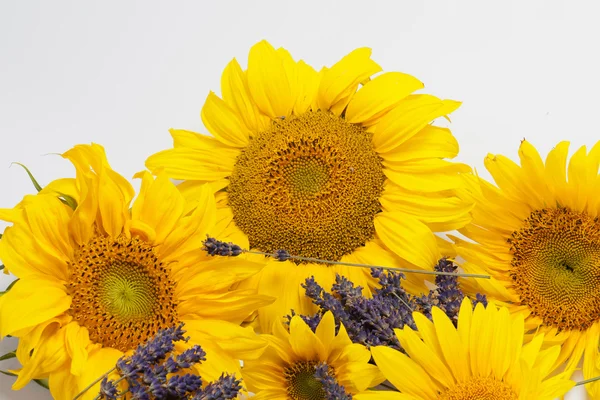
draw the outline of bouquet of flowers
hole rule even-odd
[[[36,190],[11,209],[0,209],[0,219],[9,223],[0,239],[2,270],[16,279],[0,296],[0,337],[18,337],[18,347],[0,359],[17,358],[22,368],[1,371],[15,376],[14,391],[34,381],[47,387],[55,399],[232,399],[253,397],[257,400],[406,399],[554,399],[583,383],[592,398],[600,398],[600,303],[598,299],[600,284],[600,145],[578,149],[568,161],[568,142],[558,143],[544,161],[533,145],[523,139],[518,151],[520,165],[501,155],[488,155],[484,162],[496,185],[479,177],[469,166],[454,161],[460,145],[443,122],[461,103],[417,92],[424,86],[417,78],[400,72],[382,72],[368,48],[356,49],[332,66],[318,70],[264,41],[251,48],[245,70],[234,58],[223,71],[220,96],[210,92],[200,113],[208,135],[172,128],[173,147],[151,155],[135,178],[142,182],[137,194],[128,179],[112,169],[101,144],[78,144],[61,155],[75,167],[74,177],[61,177],[41,185],[23,165]],[[583,365],[584,382],[570,380],[577,366]]]

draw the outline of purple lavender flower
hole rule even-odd
[[[234,376],[222,374],[218,380],[207,385],[202,392],[195,395],[191,400],[227,400],[236,398],[241,389],[241,380],[236,379]]]
[[[370,274],[378,280],[379,288],[374,290],[372,299],[362,296],[362,287],[357,287],[345,277],[337,275],[330,294],[315,281],[314,277],[308,278],[302,286],[306,294],[320,310],[314,315],[310,316],[301,315],[301,317],[314,331],[324,313],[329,310],[333,313],[336,323],[336,330],[343,324],[353,342],[369,346],[383,345],[403,351],[393,329],[407,326],[416,329],[412,313],[416,310],[431,319],[431,310],[433,306],[441,307],[456,324],[461,302],[465,296],[461,290],[456,276],[438,275],[436,279],[436,289],[420,296],[409,295],[402,287],[401,282],[404,277],[401,273],[373,268]],[[454,272],[457,267],[448,259],[441,259],[435,269],[440,272]],[[476,302],[487,303],[484,296],[478,295]],[[295,314],[293,309],[288,320]]]
[[[241,381],[232,376],[222,375],[216,382],[210,383],[203,389],[201,377],[192,373],[182,374],[185,370],[205,360],[206,354],[198,344],[177,355],[172,354],[177,341],[187,342],[189,338],[184,338],[183,323],[180,326],[162,330],[144,344],[139,346],[131,357],[124,357],[118,360],[115,369],[119,376],[116,380],[108,380],[105,376],[100,385],[100,392],[98,398],[114,400],[128,398],[140,400],[163,399],[175,400],[180,399],[197,399],[228,400],[236,398],[241,388]],[[122,381],[127,382],[127,390],[118,393],[117,384]]]
[[[240,246],[232,243],[228,243],[221,241],[216,240],[216,238],[208,237],[203,243],[203,249],[208,252],[209,255],[213,256],[217,255],[222,256],[238,256],[243,252]]]
[[[346,392],[344,387],[338,384],[335,378],[330,372],[328,365],[325,363],[321,363],[316,366],[315,373],[315,377],[322,385],[322,387],[326,394],[327,399],[346,400],[352,400],[352,395]]]

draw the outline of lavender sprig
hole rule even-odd
[[[177,327],[161,330],[143,345],[139,345],[133,355],[129,357],[123,357],[117,361],[116,366],[101,377],[100,391],[96,399],[116,400],[125,397],[138,400],[163,399],[227,400],[236,398],[241,388],[241,381],[230,375],[223,375],[216,381],[202,388],[203,382],[200,376],[190,373],[183,373],[187,369],[206,360],[206,354],[198,344],[176,355],[172,353],[176,342],[182,341],[187,342],[189,338],[184,337],[183,324]],[[110,381],[107,376],[115,370],[119,377]],[[77,398],[99,381],[97,380],[75,397]],[[119,387],[122,382],[126,383],[127,390],[119,391]]]
[[[327,399],[346,400],[352,400],[352,395],[346,392],[344,387],[339,384],[331,373],[329,368],[326,363],[321,363],[316,366],[315,373],[315,378],[321,383]]]
[[[357,287],[345,277],[337,275],[330,294],[316,282],[314,277],[308,278],[302,286],[305,290],[306,296],[312,299],[313,303],[319,307],[319,311],[314,315],[299,315],[314,332],[325,312],[331,311],[336,321],[336,329],[343,324],[353,342],[362,344],[368,347],[382,345],[403,351],[393,329],[407,326],[417,330],[412,313],[416,310],[431,319],[431,307],[436,306],[442,309],[456,325],[461,302],[465,296],[460,288],[456,274],[452,276],[457,267],[448,259],[440,259],[434,270],[445,273],[436,277],[437,288],[425,295],[415,296],[408,294],[400,284],[405,275],[397,272],[374,268],[371,271],[371,275],[378,280],[379,288],[375,289],[372,298],[367,298],[362,295],[363,287]],[[474,303],[480,302],[487,306],[486,296],[478,295]],[[295,313],[293,309],[291,315],[287,316],[289,322]]]
[[[408,273],[431,275],[447,275],[487,279],[491,279],[491,275],[450,272],[425,270],[383,266],[376,266],[358,263],[353,263],[342,261],[336,261],[292,255],[286,250],[280,249],[273,252],[266,252],[243,249],[240,246],[233,243],[220,241],[213,237],[207,236],[207,238],[203,243],[202,249],[212,256],[238,256],[243,253],[262,255],[273,258],[278,261],[285,261],[290,260],[300,262],[306,262],[335,265],[341,265],[350,267],[367,268],[375,268]]]

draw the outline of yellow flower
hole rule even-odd
[[[232,264],[219,259],[209,259],[201,249],[202,242],[215,225],[216,209],[214,196],[207,187],[200,189],[199,203],[192,215],[184,213],[185,201],[174,185],[161,173],[155,180],[149,172],[140,173],[141,190],[129,209],[135,192],[127,180],[111,169],[101,145],[77,145],[62,155],[76,167],[77,179],[61,179],[53,182],[35,196],[27,196],[13,209],[0,209],[0,218],[14,224],[6,229],[0,243],[0,256],[6,267],[19,279],[9,292],[0,298],[0,338],[9,335],[20,337],[17,355],[22,365],[12,389],[20,389],[32,379],[48,377],[51,392],[55,398],[71,399],[86,386],[112,367],[118,358],[162,329],[183,323],[192,343],[200,343],[207,354],[208,361],[200,367],[204,379],[215,379],[221,371],[239,372],[239,362],[229,355],[237,351],[238,357],[258,356],[264,347],[252,331],[238,326],[258,307],[268,303],[269,299],[246,290],[229,290],[230,286],[258,271],[263,265],[245,260]],[[70,196],[78,203],[74,210],[58,198],[59,194]],[[87,393],[94,398],[94,389]]]
[[[470,171],[467,166],[442,160],[457,156],[458,144],[449,129],[433,126],[431,121],[455,111],[460,103],[424,94],[411,94],[424,86],[415,77],[399,72],[383,73],[370,80],[382,68],[370,58],[371,50],[365,47],[354,50],[333,66],[317,72],[303,61],[295,61],[284,48],[275,49],[264,40],[251,48],[246,71],[233,59],[224,70],[221,81],[221,98],[210,92],[200,115],[212,137],[181,130],[171,130],[175,147],[150,156],[145,165],[152,171],[163,169],[172,178],[185,180],[179,187],[186,198],[193,201],[201,184],[208,183],[216,192],[221,232],[214,233],[219,239],[232,241],[242,247],[267,252],[284,249],[294,256],[377,265],[431,269],[442,255],[447,255],[432,232],[456,229],[467,223],[470,206],[453,195],[451,191],[462,184],[458,173]],[[276,303],[258,310],[261,329],[265,332],[292,309],[302,314],[314,312],[313,306],[299,286],[312,274],[323,287],[331,287],[336,273],[344,275],[368,292],[369,270],[328,265],[311,262],[271,261],[261,273],[244,283],[243,287],[257,287],[260,293],[277,297]]]
[[[471,300],[465,299],[461,305],[457,329],[443,311],[436,307],[432,309],[433,322],[420,313],[413,313],[418,332],[408,327],[394,331],[407,354],[382,346],[371,348],[373,358],[385,377],[403,394],[388,395],[379,397],[377,392],[355,396],[356,400],[384,399],[395,400],[479,400],[483,399],[506,400],[550,400],[563,395],[575,384],[563,374],[548,377],[560,351],[559,345],[541,350],[544,334],[536,335],[530,343],[523,345],[524,335],[524,321],[522,316],[512,317],[506,307],[498,309],[493,302],[485,308],[479,303],[473,311]]]
[[[249,390],[256,393],[254,399],[291,400],[326,400],[325,393],[321,384],[314,376],[317,365],[324,363],[330,375],[350,394],[355,394],[380,383],[383,379],[376,366],[368,363],[371,357],[369,350],[363,345],[352,343],[343,325],[340,326],[338,334],[335,334],[335,321],[331,312],[326,312],[314,333],[299,316],[294,316],[290,322],[289,333],[280,322],[274,324],[273,335],[263,335],[270,344],[260,359],[245,362],[242,374]]]
[[[479,290],[485,292],[489,297],[507,305],[511,313],[520,314],[525,318],[525,330],[544,332],[548,344],[562,343],[561,356],[556,360],[555,367],[568,361],[567,370],[575,368],[585,350],[584,374],[587,379],[600,374],[598,353],[600,310],[600,220],[600,179],[598,172],[600,157],[600,141],[588,154],[583,146],[572,155],[567,167],[568,142],[562,142],[550,151],[544,163],[537,151],[528,141],[522,141],[519,150],[520,166],[502,155],[488,155],[484,163],[498,187],[482,179],[474,180],[472,188],[463,194],[477,203],[473,211],[473,222],[460,231],[475,243],[457,240],[459,254],[467,261],[463,265],[464,271],[491,274],[492,280],[479,280],[476,286],[464,281],[465,289],[471,292]],[[590,384],[586,388],[600,396],[600,385]]]

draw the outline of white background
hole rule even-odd
[[[227,62],[234,56],[244,65],[249,47],[263,38],[290,50],[293,56],[315,66],[330,65],[357,46],[373,47],[373,57],[387,71],[397,70],[413,74],[426,83],[426,92],[465,102],[453,116],[451,126],[462,147],[459,159],[482,171],[482,160],[487,152],[501,153],[515,158],[520,139],[526,137],[545,155],[559,140],[570,140],[574,146],[591,145],[600,139],[600,129],[594,122],[600,103],[597,95],[600,90],[598,43],[600,36],[599,11],[595,1],[401,1],[241,1],[237,2],[75,1],[0,1],[0,207],[12,207],[24,194],[34,192],[23,170],[9,164],[14,161],[28,165],[42,185],[55,178],[74,175],[71,166],[58,156],[46,154],[63,152],[76,143],[98,142],[105,146],[112,166],[128,178],[143,168],[147,156],[172,144],[167,128],[175,127],[204,132],[198,113],[209,90],[219,91],[220,75]],[[34,384],[20,392],[10,392],[11,378],[0,375],[0,399],[50,398]],[[0,342],[0,355],[14,348],[14,341]],[[11,278],[1,277],[0,288],[4,288]],[[1,363],[0,368],[6,369],[11,363]]]

